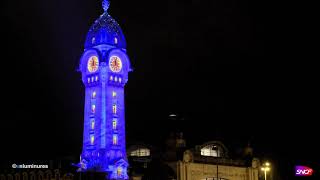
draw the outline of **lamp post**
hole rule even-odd
[[[267,175],[266,175],[268,170],[269,172],[271,168],[270,167],[269,168],[270,164],[271,163],[267,162],[265,164],[264,162],[263,168],[262,166],[261,170],[264,171],[264,180],[267,180]]]
[[[218,149],[216,145],[213,146],[212,150],[215,150],[216,151],[216,157],[219,157],[219,155],[218,155]],[[218,161],[217,161],[217,180],[219,180],[219,175],[218,175]],[[219,160],[217,159],[217,160]]]

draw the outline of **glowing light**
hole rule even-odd
[[[96,76],[95,79],[95,81],[98,81],[98,76]]]
[[[117,169],[117,175],[120,176],[122,175],[122,169],[123,168],[119,167]]]
[[[91,107],[91,112],[94,113],[95,113],[96,109],[96,107],[94,103]]]
[[[115,82],[119,81],[118,80],[117,76],[116,78],[115,76]]]
[[[91,121],[91,129],[93,130],[95,126],[95,122],[93,118]]]
[[[115,103],[112,107],[112,110],[113,114],[117,114],[117,105]]]
[[[112,121],[113,129],[114,130],[118,129],[117,128],[117,119],[115,118],[113,118],[113,123]]]
[[[113,43],[118,44],[118,40],[115,36],[114,41],[115,42]]]
[[[88,78],[88,83],[90,83],[90,78]]]
[[[96,91],[93,91],[92,94],[92,98],[95,99],[96,97]]]
[[[117,94],[115,91],[112,91],[112,97],[115,98]]]
[[[94,139],[95,141],[94,136],[95,135],[90,135],[90,142],[92,146],[94,143]]]
[[[120,77],[119,80],[120,84],[122,80]]]
[[[204,147],[201,149],[201,155],[204,156],[220,157],[220,154],[218,150],[217,146],[213,145],[209,145]]]
[[[270,163],[268,162],[265,163],[266,166],[270,166]]]
[[[110,80],[112,81],[113,80],[113,76],[110,76]]]
[[[141,157],[150,156],[150,149],[146,148],[139,148],[135,150],[130,152],[130,156],[136,156]]]
[[[115,133],[113,136],[113,145],[117,145],[118,143],[118,137]]]

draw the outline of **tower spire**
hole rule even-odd
[[[110,1],[108,0],[102,0],[102,6],[105,12],[108,10],[110,3]]]

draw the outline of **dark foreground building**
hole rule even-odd
[[[259,158],[253,158],[252,148],[248,147],[244,148],[242,156],[229,156],[229,150],[221,141],[212,141],[193,147],[187,147],[186,142],[183,138],[182,133],[178,133],[175,135],[173,134],[167,139],[165,148],[158,148],[143,144],[140,143],[129,146],[127,153],[129,161],[129,175],[131,180],[156,180],[160,179],[181,180],[243,180],[258,180],[261,175]],[[162,153],[159,149],[163,149]]]

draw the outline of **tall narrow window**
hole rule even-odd
[[[113,43],[118,44],[118,40],[115,36],[114,41],[115,42]]]
[[[118,167],[117,170],[117,175],[118,177],[121,176],[122,172],[122,168],[120,167]]]
[[[93,145],[94,143],[94,139],[95,141],[94,136],[95,135],[90,135],[90,144]]]
[[[113,145],[117,145],[118,143],[118,137],[115,133],[113,136]]]
[[[96,97],[96,91],[93,91],[92,94],[92,99],[95,99]]]
[[[115,98],[117,94],[115,91],[112,91],[112,97]]]
[[[91,130],[94,130],[95,124],[95,123],[94,119],[91,119]]]
[[[117,119],[115,118],[113,118],[112,124],[113,130],[116,130],[117,128]]]
[[[91,112],[94,113],[96,112],[96,108],[95,104],[92,104],[91,108]]]
[[[112,109],[113,114],[117,114],[117,105],[115,104],[113,104]]]

